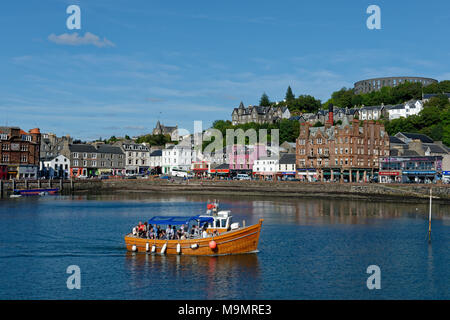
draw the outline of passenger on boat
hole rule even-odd
[[[163,230],[161,230],[160,234],[159,239],[163,240],[167,239],[166,234],[167,233]]]
[[[139,222],[138,229],[138,235],[139,237],[143,237],[146,232],[145,225],[141,223],[143,222]]]
[[[148,238],[151,239],[155,239],[155,232],[153,226],[150,225],[150,230],[148,232]]]
[[[201,235],[201,231],[199,226],[196,226],[195,229],[194,236],[199,237]]]
[[[150,224],[148,224],[147,229],[147,233],[146,235],[148,239],[152,238],[150,237],[151,229],[154,227]]]
[[[171,224],[170,226],[169,224],[165,231],[167,239],[170,240],[173,238],[172,232],[173,232]]]
[[[192,239],[195,235],[196,225],[193,225],[191,229],[190,234],[190,235]]]
[[[206,223],[203,227],[202,236],[202,238],[204,238],[208,237],[207,229],[207,225]]]
[[[157,239],[159,239],[161,234],[162,229],[161,231],[159,224],[156,228],[156,235],[155,235]]]
[[[179,239],[180,237],[178,236],[178,232],[176,226],[173,226],[172,232],[173,236],[173,239]]]

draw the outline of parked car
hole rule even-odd
[[[251,180],[250,176],[246,174],[237,174],[236,179],[237,180]]]

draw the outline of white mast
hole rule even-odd
[[[429,222],[428,239],[430,243],[431,241],[431,223],[432,207],[432,188],[430,188],[430,196],[429,213]]]

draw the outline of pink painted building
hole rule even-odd
[[[263,144],[257,144],[253,145],[234,145],[227,148],[228,158],[230,170],[243,171],[247,171],[251,172],[253,168],[254,161],[261,157],[267,156],[267,146]]]

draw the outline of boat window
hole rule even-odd
[[[224,228],[226,227],[226,219],[221,219],[221,227]]]

